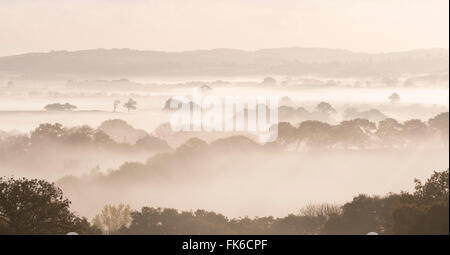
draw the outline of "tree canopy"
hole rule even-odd
[[[44,107],[45,110],[50,111],[68,111],[73,110],[78,108],[76,106],[69,103],[62,104],[60,103],[52,103],[54,104],[49,104]]]
[[[76,232],[82,234],[87,234],[97,232],[90,225],[86,218],[80,218],[69,210],[70,201],[63,196],[63,191],[54,185],[44,180],[21,178],[23,179],[4,178],[0,178],[0,232],[4,234],[65,234],[69,232]]]

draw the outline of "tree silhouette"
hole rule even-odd
[[[448,142],[449,134],[449,112],[445,112],[438,115],[428,121],[430,127],[436,131],[439,132],[442,137],[447,142]]]
[[[407,140],[416,140],[420,138],[424,138],[427,134],[428,128],[426,124],[420,120],[418,119],[410,119],[412,120],[405,121],[403,124],[403,128],[402,132]]]
[[[343,121],[339,125],[335,126],[333,130],[334,136],[333,138],[340,143],[345,147],[352,146],[356,146],[362,148],[368,143],[372,133],[376,131],[376,124],[366,119],[352,119],[354,120]]]
[[[400,96],[396,93],[392,93],[388,98],[391,103],[398,103],[400,100]]]
[[[130,111],[131,110],[135,110],[136,108],[137,102],[131,98],[125,103],[124,102],[124,106],[128,111],[129,113]]]
[[[343,205],[341,214],[332,215],[323,228],[323,234],[365,234],[372,232],[382,233],[392,225],[393,219],[391,214],[392,210],[399,202],[399,196],[394,194],[381,198],[377,196],[372,197],[364,194],[362,194],[353,198],[353,200]]]
[[[423,203],[433,201],[449,201],[449,170],[441,172],[434,172],[430,178],[423,184],[419,179],[415,179],[415,189],[414,196],[417,201]]]
[[[7,234],[65,234],[69,232],[76,232],[82,234],[95,232],[90,226],[89,222],[84,218],[80,218],[69,210],[70,201],[63,197],[62,191],[52,183],[43,180],[31,179],[16,179],[10,178],[8,179],[0,178],[0,219],[1,231]]]
[[[402,205],[397,207],[392,213],[394,221],[393,229],[392,230],[393,234],[440,234],[449,235],[449,170],[441,172],[434,172],[432,176],[423,184],[420,180],[415,179],[415,192],[412,194],[406,193],[402,194]]]
[[[316,106],[316,110],[321,113],[325,114],[329,114],[336,113],[336,111],[329,103],[325,102],[321,102]]]
[[[44,107],[45,110],[50,111],[68,111],[73,110],[78,108],[76,106],[69,103],[62,104],[60,103],[55,103],[53,104],[49,104]]]
[[[302,140],[307,142],[307,144],[313,148],[325,147],[331,143],[331,133],[332,127],[330,124],[318,121],[305,121],[299,124],[298,130],[299,138]]]
[[[265,77],[262,82],[263,85],[276,85],[277,83],[277,81],[272,77]]]
[[[64,129],[62,125],[58,123],[53,124],[45,123],[47,124],[42,124],[37,127],[31,134],[30,138],[31,142],[31,144],[37,144],[45,142],[54,141],[60,140],[63,137],[64,133]]]
[[[391,118],[387,118],[387,119],[380,121],[378,125],[377,136],[387,145],[394,145],[400,142],[400,133],[401,135],[403,129],[403,125],[396,120]]]

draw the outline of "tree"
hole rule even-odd
[[[85,218],[80,218],[68,209],[71,202],[63,196],[62,190],[55,186],[55,184],[42,180],[21,178],[23,179],[4,178],[0,178],[0,230],[5,234],[65,234],[69,232],[76,232],[80,234],[91,234],[96,232]]]
[[[387,116],[378,110],[376,109],[370,109],[366,111],[361,111],[360,113],[357,109],[353,108],[348,108],[344,111],[343,116],[344,120],[350,120],[359,118],[363,119],[367,119],[371,121],[378,122],[387,118]]]
[[[345,204],[342,208],[342,214],[333,214],[326,223],[323,230],[323,234],[366,234],[370,232],[384,233],[386,229],[389,229],[393,222],[392,213],[392,209],[398,204],[399,196],[394,194],[382,198],[375,196],[372,197],[367,195],[361,194],[361,195],[354,197],[352,201]]]
[[[76,106],[69,103],[62,104],[60,103],[55,103],[53,104],[49,104],[44,107],[45,110],[50,111],[68,111],[73,110],[78,108]]]
[[[124,102],[124,106],[128,111],[129,113],[130,111],[131,110],[135,110],[136,108],[136,106],[137,102],[131,98],[129,98],[129,99],[125,104]]]
[[[168,137],[173,135],[174,133],[169,122],[166,122],[161,124],[156,128],[155,129],[153,133],[156,134],[154,135],[162,139],[164,139]]]
[[[121,143],[126,142],[133,144],[138,140],[148,135],[147,131],[136,129],[125,121],[118,119],[113,119],[111,120],[107,120],[101,123],[101,125],[97,129],[102,131],[116,141]]]
[[[336,113],[336,111],[329,103],[325,102],[321,102],[316,106],[316,110],[321,113],[325,114],[329,114]]]
[[[425,123],[418,119],[410,119],[412,120],[405,121],[403,124],[403,128],[402,132],[404,135],[406,139],[414,141],[425,137],[427,133],[428,129],[427,125]]]
[[[310,204],[300,210],[299,216],[302,216],[310,219],[314,219],[316,225],[314,229],[316,231],[311,234],[319,234],[324,228],[326,223],[332,218],[341,216],[342,212],[342,207],[337,205],[329,204],[320,204],[316,205]]]
[[[165,140],[152,136],[148,135],[136,141],[135,146],[137,148],[150,151],[170,151],[171,149]]]
[[[396,120],[391,118],[386,119],[379,122],[378,127],[377,134],[382,141],[387,145],[397,145],[402,141],[398,141],[400,140],[400,135],[403,129],[403,125]]]
[[[362,148],[368,143],[371,136],[376,130],[376,124],[366,119],[352,119],[354,120],[349,120],[341,122],[340,124],[334,127],[333,131],[334,131],[333,135],[336,140],[346,147],[351,146],[356,146]]]
[[[79,127],[65,128],[64,131],[62,139],[64,143],[66,143],[70,145],[81,144],[88,144],[92,142],[95,131],[95,130],[90,127],[86,125],[84,125]]]
[[[93,221],[93,225],[101,229],[103,233],[108,234],[114,234],[118,232],[122,227],[128,227],[131,222],[131,211],[130,206],[122,203],[116,206],[112,205],[107,205],[103,208],[102,212],[94,217]]]
[[[298,130],[294,127],[288,122],[281,122],[277,124],[278,126],[278,135],[277,140],[280,144],[284,145],[297,141],[299,138],[298,134]]]
[[[299,139],[303,141],[307,142],[307,144],[313,148],[319,148],[328,146],[332,143],[331,136],[332,138],[331,130],[332,132],[332,127],[330,124],[318,121],[305,121],[299,124],[298,131]]]
[[[30,136],[31,144],[38,144],[44,142],[52,141],[56,141],[62,138],[64,134],[64,129],[62,125],[58,123],[52,124],[47,123],[45,124],[41,124],[33,131],[32,131]]]
[[[440,134],[444,140],[448,142],[449,132],[449,112],[445,112],[438,115],[428,121],[430,127],[434,130],[440,133]]]
[[[388,98],[391,103],[398,103],[400,100],[400,96],[396,93],[392,93]]]
[[[276,85],[277,83],[277,81],[272,77],[265,77],[262,82],[263,85]]]
[[[441,172],[434,172],[432,176],[423,184],[420,180],[415,179],[415,192],[412,194],[406,193],[402,194],[402,205],[398,206],[392,213],[394,221],[392,232],[394,234],[449,234],[449,170]]]
[[[415,179],[415,189],[414,196],[417,201],[421,203],[432,202],[447,201],[448,204],[449,198],[449,170],[441,172],[434,172],[430,178],[423,184],[419,179]]]
[[[113,112],[116,112],[118,105],[122,102],[119,100],[115,100],[113,104],[114,109]]]

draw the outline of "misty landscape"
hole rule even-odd
[[[64,234],[68,232],[87,234],[365,234],[372,232],[383,234],[448,234],[449,178],[449,48],[435,47],[377,52],[340,49],[331,47],[267,47],[255,50],[224,48],[197,50],[150,50],[105,47],[76,50],[45,50],[0,56],[0,234]],[[180,96],[188,97],[188,107],[216,117],[214,110],[195,101],[195,91],[211,97],[244,96],[277,97],[277,121],[270,130],[277,130],[275,139],[265,142],[260,139],[260,130],[173,130],[171,123],[175,111],[170,105],[185,103],[177,101]],[[251,113],[258,110],[249,106],[235,113],[233,120],[242,114],[248,129]]]

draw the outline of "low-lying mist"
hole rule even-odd
[[[236,144],[228,148],[217,145],[207,145],[195,140],[179,148],[176,153],[159,155],[148,160],[146,164],[134,163],[126,163],[117,170],[106,173],[95,172],[81,177],[65,177],[57,182],[73,203],[73,209],[84,215],[91,217],[101,209],[104,204],[114,204],[125,202],[137,209],[143,206],[165,207],[186,210],[204,209],[221,212],[229,217],[250,216],[283,216],[289,213],[295,213],[302,207],[310,203],[341,203],[360,193],[371,194],[386,194],[390,192],[409,191],[413,189],[412,181],[416,178],[425,178],[434,170],[448,168],[448,149],[432,149],[424,147],[367,151],[344,151],[284,152],[245,147],[241,148]]]
[[[170,84],[139,83],[127,80],[59,81],[8,81],[6,86],[0,87],[0,176],[43,178],[57,183],[72,202],[72,208],[90,219],[106,204],[127,203],[137,210],[143,206],[162,207],[190,210],[203,209],[220,212],[229,217],[252,216],[282,216],[296,212],[307,204],[333,203],[340,204],[360,193],[382,195],[392,192],[412,191],[414,178],[425,178],[434,171],[448,169],[448,75],[444,75],[431,85],[434,78],[426,76],[403,77],[395,80],[354,78],[349,79],[269,77],[260,80],[198,81]],[[193,88],[200,88],[205,95],[227,96],[232,95],[279,95],[278,116],[280,121],[278,139],[273,143],[259,144],[254,134],[243,132],[171,132],[168,122],[172,113],[165,107],[171,98],[181,95],[192,96]],[[136,103],[127,107],[129,101]]]

